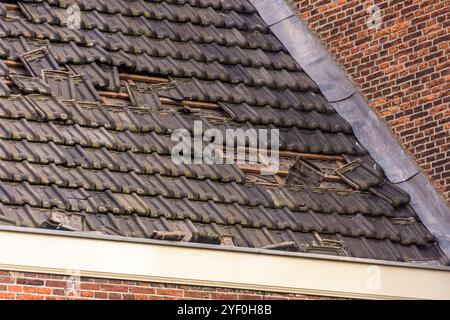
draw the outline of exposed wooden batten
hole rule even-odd
[[[185,106],[201,108],[208,109],[219,110],[223,109],[220,106],[214,103],[203,102],[195,101],[182,101],[181,104]]]
[[[275,156],[290,158],[294,158],[296,159],[300,157],[303,158],[312,160],[333,161],[344,161],[343,157],[338,155],[326,155],[310,153],[303,153],[291,151],[282,151],[284,150],[275,151],[269,150],[268,153]],[[258,153],[260,150],[254,148],[242,147],[238,147],[237,150],[245,153],[254,152]]]
[[[5,3],[3,4],[6,9],[9,10],[18,10],[19,8],[19,6],[15,4],[7,3]]]
[[[10,60],[3,60],[4,64],[9,67],[23,67],[23,64],[21,62]]]
[[[137,75],[125,73],[120,73],[119,76],[120,79],[136,81],[150,83],[155,84],[159,84],[170,83],[170,80],[160,77],[153,77],[149,76]]]
[[[243,164],[238,166],[244,173],[255,174],[260,174],[263,172],[273,175],[287,176],[290,173],[286,170],[278,170],[278,171],[258,165],[248,165]]]
[[[128,100],[129,98],[129,97],[128,93],[121,93],[105,91],[98,91],[99,95],[102,97],[116,99],[121,99]]]
[[[258,165],[238,165],[239,168],[245,173],[256,174],[260,174],[263,172],[273,175],[282,176],[282,177],[286,177],[290,174],[288,170],[273,170],[273,169]],[[337,176],[328,175],[324,175],[324,180],[331,182],[342,182],[342,181],[341,177]]]
[[[161,77],[156,77],[139,75],[133,74],[123,73],[119,73],[119,78],[125,80],[137,81],[155,84],[160,84],[169,83],[170,81],[171,80]],[[8,60],[3,60],[6,66],[13,67],[23,67],[23,65],[20,61]],[[6,7],[9,4],[5,4]],[[14,6],[16,5],[12,5],[10,6]]]
[[[217,110],[222,108],[218,105],[213,103],[194,101],[189,101],[187,100],[179,101],[164,97],[160,97],[160,100],[162,104],[166,104],[184,106],[199,108],[210,109]]]
[[[192,107],[209,109],[213,109],[215,110],[220,109],[220,106],[216,104],[212,103],[192,101],[177,101],[169,98],[161,97],[160,96],[160,100],[162,104],[166,104],[184,106]],[[130,98],[128,93],[120,93],[105,91],[98,91],[99,95],[102,97],[114,99],[118,99],[129,100]]]
[[[342,178],[338,176],[326,175],[324,175],[324,179],[329,182],[343,182]]]

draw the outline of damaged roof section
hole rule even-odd
[[[70,72],[66,71],[42,70],[42,76],[54,94],[64,99],[69,100],[91,102],[100,102],[101,99],[97,91],[88,76],[84,74],[71,74]]]
[[[59,66],[51,54],[50,55],[47,47],[43,47],[36,50],[24,53],[20,58],[22,62],[32,76],[38,77],[41,76],[42,70],[58,70]]]
[[[68,1],[21,1],[17,11],[7,10],[0,20],[0,224],[131,237],[300,252],[433,264],[449,264],[432,235],[409,206],[409,196],[392,185],[355,137],[349,124],[339,116],[311,79],[293,59],[247,0],[167,1],[77,0],[82,16],[81,30],[69,29],[64,22]],[[182,128],[192,132],[194,121],[201,121],[204,129],[214,128],[224,133],[229,129],[279,129],[281,170],[270,176],[261,176],[261,170],[267,170],[259,152],[257,165],[226,164],[222,165],[192,164],[175,165],[171,159],[172,131]],[[253,146],[247,141],[239,147],[248,150]],[[223,149],[224,145],[216,143],[215,148]]]
[[[408,204],[410,201],[409,195],[393,184],[388,181],[380,167],[376,164],[374,160],[368,156],[359,158],[336,171],[344,180],[356,190],[365,191],[369,191],[384,199],[389,202],[395,207]]]

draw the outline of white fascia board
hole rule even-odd
[[[133,241],[126,238],[106,237],[96,238],[78,234],[59,232],[28,231],[17,228],[1,228],[0,233],[0,269],[5,270],[67,275],[72,275],[74,270],[82,276],[91,277],[218,287],[323,296],[370,299],[450,299],[450,268],[434,268],[358,259],[336,258],[313,255],[307,255],[235,248],[225,249],[219,247],[188,244],[173,244],[144,240]]]

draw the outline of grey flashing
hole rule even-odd
[[[295,16],[295,12],[288,6],[284,0],[249,0],[255,8],[257,8],[259,15],[261,16],[268,26],[272,26],[272,25],[277,23],[290,17]],[[276,11],[273,11],[274,3],[276,3],[277,9]]]
[[[450,211],[446,202],[442,200],[441,196],[432,185],[423,173],[419,173],[409,180],[396,185],[411,195],[411,205],[419,215],[422,221],[434,235],[438,238],[441,249],[445,252],[447,256],[450,256]]]
[[[386,175],[392,183],[398,183],[406,181],[418,174],[419,170],[416,164],[400,146],[388,127],[369,107],[360,93],[356,93],[347,99],[337,102],[332,103],[337,112],[350,123],[359,142],[366,148],[377,163],[383,168]]]
[[[334,61],[328,54],[306,25],[297,16],[293,16],[272,25],[271,30],[283,44],[295,60],[298,62],[308,75],[312,76],[313,80],[319,85],[323,94],[330,102],[341,101],[353,95],[356,91],[353,85]]]
[[[323,94],[334,107],[338,113],[350,123],[359,141],[384,170],[389,180],[411,195],[411,205],[429,230],[438,238],[440,246],[446,255],[450,258],[450,209],[448,204],[419,169],[416,162],[412,160],[401,146],[385,123],[371,109],[361,94],[334,60],[309,28],[296,14],[284,0],[250,0],[258,12],[271,29],[273,33],[310,77],[316,82]]]

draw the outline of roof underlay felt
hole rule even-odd
[[[41,228],[118,236],[312,253],[427,264],[450,264],[433,235],[428,231],[410,205],[410,196],[390,182],[382,170],[357,140],[350,125],[338,115],[316,85],[273,34],[252,5],[247,0],[167,0],[163,1],[85,0],[26,0],[15,5],[0,5],[0,225]],[[170,158],[172,147],[171,133],[180,128],[192,131],[194,121],[201,121],[204,129],[279,129],[281,170],[273,176],[260,175],[262,165],[208,164],[175,165]],[[75,3],[80,7],[80,28],[67,27],[68,8]]]

